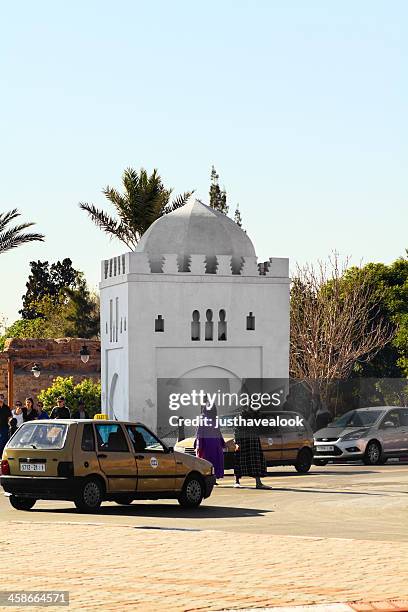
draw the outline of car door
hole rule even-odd
[[[261,427],[261,433],[260,437],[261,447],[267,464],[279,463],[282,458],[282,436],[278,426],[265,425]],[[270,418],[268,416],[264,418]]]
[[[137,481],[137,466],[133,450],[131,451],[127,441],[126,436],[120,423],[99,423],[94,425],[97,444],[97,456],[101,470],[106,476],[108,483],[108,488],[110,493],[121,492],[132,492],[136,491]]]
[[[282,459],[285,461],[296,461],[298,453],[300,449],[304,444],[306,436],[305,430],[299,427],[287,423],[287,421],[295,419],[293,413],[280,413],[280,418],[285,420],[280,427],[282,434]]]
[[[158,438],[144,426],[140,425],[126,425],[127,432],[133,445],[138,474],[137,485],[137,493],[152,493],[154,492],[163,493],[167,491],[174,492],[176,480],[176,468],[174,452],[169,452]]]
[[[402,451],[403,447],[403,428],[401,427],[399,411],[395,409],[394,410],[390,410],[386,413],[381,422],[379,427],[381,442],[384,453],[391,455]]]
[[[407,408],[403,408],[399,409],[399,414],[402,436],[402,451],[404,452],[408,452],[408,406]]]

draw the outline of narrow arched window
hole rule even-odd
[[[200,339],[200,315],[198,310],[194,310],[192,315],[191,330],[191,340],[194,341],[199,341]]]
[[[251,331],[255,330],[255,317],[252,312],[249,312],[249,314],[246,318],[246,329]]]
[[[213,340],[213,323],[212,319],[213,317],[213,313],[211,309],[208,309],[206,312],[205,333],[205,338],[206,342],[207,340],[209,341]]]
[[[158,315],[156,319],[155,320],[155,332],[164,332],[164,320],[162,316],[163,315]]]
[[[227,339],[227,329],[226,314],[224,309],[219,310],[218,334],[218,340],[221,341],[226,341]]]

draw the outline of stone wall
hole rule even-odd
[[[29,396],[35,399],[41,390],[48,388],[57,376],[73,376],[76,383],[86,378],[90,378],[100,381],[100,340],[86,340],[78,338],[44,339],[12,339],[6,340],[4,350],[0,355],[0,392],[9,395],[8,380],[8,365],[11,360],[13,368],[13,400],[23,400]],[[87,345],[90,355],[88,363],[84,364],[80,358],[79,351],[83,345]],[[41,374],[37,379],[33,376],[31,369],[34,363],[38,364],[41,370]]]

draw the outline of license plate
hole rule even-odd
[[[20,471],[31,472],[45,472],[45,464],[41,463],[21,463],[20,466]]]
[[[316,447],[316,449],[319,453],[319,451],[327,452],[334,451],[334,446],[326,445],[320,445]]]

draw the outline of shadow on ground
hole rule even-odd
[[[268,509],[245,508],[226,506],[217,506],[203,505],[195,509],[190,509],[182,508],[178,505],[162,504],[145,504],[135,502],[128,506],[110,505],[103,505],[93,514],[87,514],[88,517],[111,516],[146,517],[192,519],[206,519],[252,517],[262,516],[274,510]],[[34,508],[30,512],[30,514],[70,514],[77,515],[82,513],[74,507],[58,508]]]
[[[300,474],[296,471],[292,472],[273,472],[269,471],[265,477],[284,477],[301,476],[306,478],[308,477],[319,476],[334,475],[332,476],[341,475],[360,475],[375,474],[379,472],[371,469],[345,469],[341,471],[337,470],[330,470],[330,468],[324,469],[319,470],[314,470],[310,472],[304,474]]]

